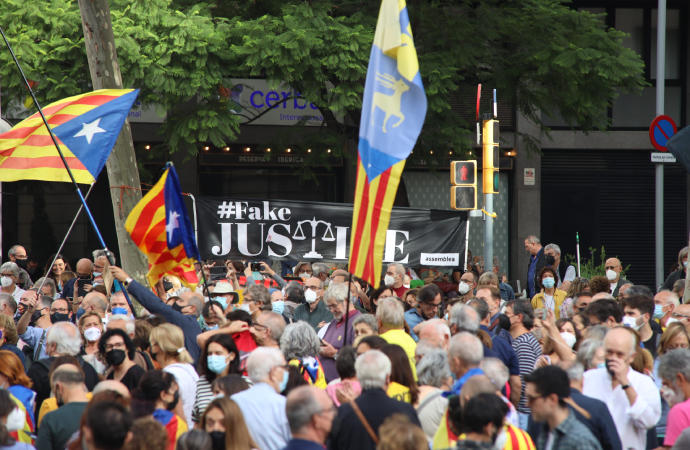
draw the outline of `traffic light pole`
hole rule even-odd
[[[484,271],[493,271],[493,222],[494,220],[492,216],[493,212],[493,198],[494,194],[484,194],[484,208],[487,214],[484,214],[484,244],[485,242],[484,251]]]

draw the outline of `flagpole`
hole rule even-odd
[[[92,214],[67,162],[62,151],[44,114],[14,52],[6,36],[2,27],[0,27],[0,33],[22,78],[23,81],[28,90],[33,102],[37,109],[65,168],[75,189],[77,194],[102,247],[109,255],[113,254],[109,250]],[[127,291],[120,284],[118,280],[114,280],[115,284],[122,290],[131,309],[134,310]],[[114,265],[114,259],[109,262]]]

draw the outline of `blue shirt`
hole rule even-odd
[[[259,382],[249,389],[232,395],[231,399],[236,402],[242,412],[246,424],[251,436],[260,449],[281,449],[286,446],[291,436],[285,410],[286,398],[276,392],[274,388],[267,383]]]
[[[327,447],[313,441],[306,440],[293,438],[289,441],[287,445],[283,450],[323,450]]]
[[[484,373],[480,368],[476,367],[468,371],[459,379],[454,383],[450,391],[443,392],[443,396],[446,397],[453,395],[459,395],[462,388],[464,384],[468,380],[473,376],[478,375],[483,375]]]
[[[531,299],[536,293],[534,281],[535,281],[536,272],[536,268],[537,262],[540,256],[544,252],[542,247],[537,254],[530,256],[530,262],[528,270],[528,277],[527,281],[528,293],[528,297]]]
[[[425,320],[418,312],[416,308],[412,308],[404,313],[404,317],[409,327],[410,331],[410,335],[416,343],[420,338],[413,332],[414,327]]]
[[[40,347],[40,351],[37,358],[35,357],[32,359],[35,361],[42,359],[49,357],[48,356],[45,350],[46,337],[41,338],[48,330],[41,328],[32,326],[28,326],[24,334],[19,336],[28,346],[34,349],[33,355],[36,355],[37,346],[41,343]]]
[[[480,329],[486,331],[492,337],[492,350],[495,356],[501,360],[507,367],[510,375],[519,375],[519,362],[511,343],[501,334],[495,335],[491,335],[487,327],[480,325]]]

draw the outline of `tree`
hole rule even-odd
[[[125,85],[142,88],[141,101],[159,104],[168,112],[163,129],[166,144],[172,152],[186,149],[195,154],[200,141],[222,146],[236,138],[239,122],[224,98],[229,78],[261,77],[275,83],[285,81],[321,108],[325,121],[318,134],[306,136],[296,126],[272,138],[288,142],[297,150],[320,143],[350,155],[356,139],[363,86],[379,3],[361,0],[273,0],[197,2],[190,0],[113,0],[111,6],[116,43]],[[637,91],[645,85],[642,58],[622,45],[623,32],[606,28],[601,16],[571,8],[566,2],[557,0],[428,0],[407,2],[429,106],[426,121],[417,145],[423,149],[435,148],[463,152],[471,148],[473,125],[450,108],[460,92],[479,83],[499,89],[500,96],[541,126],[541,112],[558,113],[570,123],[586,130],[607,128],[606,111],[620,91]],[[31,79],[38,82],[40,98],[50,100],[90,89],[76,3],[69,0],[42,2],[5,0],[0,16]],[[3,102],[24,95],[6,53],[0,53]],[[321,151],[306,155],[308,164],[324,157]]]

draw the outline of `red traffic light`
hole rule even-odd
[[[470,160],[468,161],[455,161],[451,162],[451,168],[450,172],[451,176],[451,185],[475,185],[477,181],[477,168],[475,160]]]

